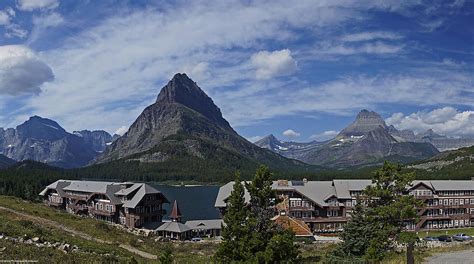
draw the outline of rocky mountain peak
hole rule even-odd
[[[19,137],[23,138],[27,138],[29,137],[39,139],[52,140],[64,137],[67,133],[64,128],[63,128],[56,122],[52,120],[40,117],[35,115],[31,117],[25,122],[17,127],[17,133]]]
[[[380,126],[386,129],[388,128],[384,120],[378,113],[364,109],[359,112],[354,122],[339,133],[339,137],[361,136],[371,131],[378,129]]]
[[[222,125],[229,126],[228,122],[223,118],[220,109],[216,106],[211,98],[192,80],[184,73],[177,73],[168,83],[167,85],[163,87],[158,96],[156,104],[171,104],[175,103],[180,104],[200,113],[209,119]]]

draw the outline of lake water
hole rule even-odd
[[[191,186],[189,187],[179,186],[161,185],[149,183],[158,190],[161,191],[170,202],[170,204],[164,204],[163,208],[167,210],[165,218],[171,213],[171,207],[174,201],[177,200],[181,212],[183,216],[183,222],[190,220],[196,220],[215,219],[219,218],[219,214],[217,210],[214,206],[215,200],[218,194],[219,186]]]

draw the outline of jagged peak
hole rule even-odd
[[[362,109],[358,114],[356,118],[357,120],[364,119],[370,119],[368,118],[374,119],[378,119],[383,120],[381,116],[376,112],[374,111],[370,111],[366,109]]]
[[[223,118],[220,109],[216,106],[211,98],[191,79],[184,73],[177,73],[162,89],[159,94],[155,104],[173,104],[175,103],[180,104],[200,113],[209,119],[222,125],[230,127],[229,123]]]

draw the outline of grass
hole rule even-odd
[[[208,263],[216,248],[216,244],[212,243],[183,243],[155,242],[153,237],[148,238],[138,236],[116,228],[100,221],[92,219],[79,217],[57,209],[51,208],[40,203],[34,203],[14,197],[0,196],[0,206],[16,210],[25,214],[39,217],[58,222],[64,226],[84,233],[101,240],[113,242],[112,244],[107,244],[91,241],[73,236],[69,233],[40,223],[30,221],[23,217],[9,212],[1,211],[0,218],[0,233],[4,233],[9,236],[16,236],[39,237],[46,241],[55,242],[64,242],[75,245],[92,253],[97,254],[103,254],[107,253],[115,256],[119,256],[119,260],[126,260],[134,256],[139,262],[147,262],[147,260],[138,257],[118,247],[119,244],[126,244],[155,255],[160,256],[165,246],[171,244],[173,247],[173,253],[175,260],[179,263]],[[4,255],[0,255],[1,259],[5,259]],[[89,263],[87,261],[78,263]],[[21,247],[24,245],[19,245],[16,247]],[[44,253],[38,252],[40,255]],[[97,259],[101,259],[97,255]]]

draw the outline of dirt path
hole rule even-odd
[[[0,210],[2,210],[21,216],[34,222],[64,231],[72,234],[72,235],[80,237],[87,240],[94,241],[100,243],[108,244],[112,244],[112,242],[96,238],[84,233],[67,227],[55,221],[36,216],[29,215],[6,207],[0,206]],[[157,256],[140,250],[129,245],[121,244],[118,246],[132,253],[140,256],[144,258],[156,260]]]

